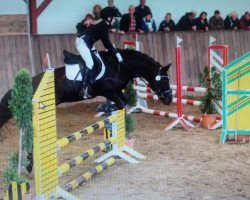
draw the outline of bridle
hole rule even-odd
[[[161,71],[162,67],[161,68],[160,66],[159,71],[155,78],[156,82],[159,86],[157,88],[159,89],[151,88],[154,92],[161,100],[164,99],[165,95],[170,96],[168,95],[172,95],[172,90],[170,89],[168,89],[162,92],[161,91],[159,88],[160,88],[160,81],[165,79],[169,81],[170,77],[169,76],[161,75]],[[124,62],[119,63],[118,72],[119,74],[120,68],[120,64],[124,65],[129,71],[130,71],[143,82],[144,82],[146,86],[147,84],[143,78],[141,77],[132,69],[123,61]]]
[[[153,89],[152,87],[152,89],[157,95],[160,99],[164,99],[165,95],[170,96],[168,95],[172,95],[172,90],[170,89],[164,90],[166,91],[161,92],[160,88],[160,84],[159,86],[161,80],[168,80],[168,83],[170,78],[167,74],[167,76],[163,75],[161,75],[161,71],[162,67],[161,68],[160,66],[159,71],[156,77],[155,76],[156,84],[158,84],[158,88],[157,86],[158,89]]]

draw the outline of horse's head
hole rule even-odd
[[[170,89],[170,83],[169,78],[168,71],[171,65],[171,63],[166,66],[162,67],[160,67],[158,73],[154,78],[150,84],[150,86],[158,96],[161,101],[166,105],[170,105],[173,99],[171,87]]]
[[[167,64],[169,65],[163,67],[157,62],[154,59],[147,55],[137,51],[127,50],[122,50],[121,52],[124,59],[126,72],[121,72],[121,77],[130,77],[130,81],[134,78],[139,77],[143,78],[149,83],[149,87],[151,87],[151,88],[159,98],[165,105],[169,105],[172,101],[173,97],[172,96],[172,91],[170,87],[170,83],[168,73],[169,67],[170,69],[171,64]]]

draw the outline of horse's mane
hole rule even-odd
[[[151,57],[146,54],[142,53],[143,52],[133,50],[125,49],[123,50],[119,50],[122,52],[126,55],[130,55],[129,54],[137,57],[141,57],[144,60],[148,62],[152,63],[152,66],[157,67],[158,70],[161,66],[162,65],[158,62],[157,62]]]
[[[136,58],[140,57],[141,58],[147,62],[151,63],[152,66],[157,68],[158,70],[161,66],[162,65],[158,62],[157,62],[151,57],[146,54],[142,53],[138,51],[126,49],[118,49],[119,53],[120,51],[122,55],[126,57],[124,58]],[[101,55],[109,57],[110,55],[110,53],[106,51],[100,51],[100,53]]]

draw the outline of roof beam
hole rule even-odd
[[[44,0],[39,6],[38,8],[37,5],[37,0],[30,0],[29,3],[29,10],[30,18],[31,34],[32,34],[36,35],[37,33],[37,20],[38,18],[41,14],[47,7],[52,1],[53,0]]]

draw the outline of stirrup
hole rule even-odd
[[[84,100],[91,99],[92,97],[88,92],[88,88],[87,86],[84,90],[83,88],[82,95]]]

